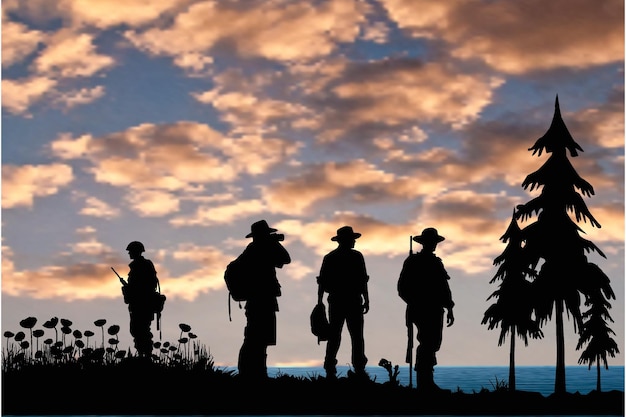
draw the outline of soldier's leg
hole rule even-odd
[[[358,308],[351,309],[346,318],[346,323],[348,331],[351,337],[351,357],[352,363],[355,369],[356,373],[364,374],[367,361],[367,357],[365,356],[364,337],[364,318],[359,306]]]
[[[427,390],[438,389],[434,381],[434,367],[437,363],[436,358],[436,352],[440,349],[441,342],[443,319],[443,313],[435,312],[426,316],[424,320],[420,320],[418,326],[418,338],[420,341],[417,352],[416,359],[416,367],[418,384],[418,388]]]
[[[345,312],[342,306],[338,305],[335,303],[329,303],[329,336],[326,347],[326,351],[324,363],[324,368],[328,377],[332,377],[336,376],[336,366],[337,362],[336,358],[341,342],[341,335],[345,319]]]
[[[134,344],[138,354],[141,356],[150,356],[152,351],[152,335],[150,327],[151,325],[153,314],[152,312],[144,311],[139,309],[135,309],[131,311],[130,328],[130,332],[134,339]]]

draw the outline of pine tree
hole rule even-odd
[[[509,376],[508,383],[510,391],[516,391],[515,364],[515,341],[517,336],[523,340],[526,346],[528,345],[528,336],[540,339],[543,335],[536,321],[532,319],[531,282],[525,278],[535,272],[528,267],[522,247],[521,231],[513,215],[513,217],[507,229],[500,239],[504,243],[508,243],[502,254],[494,259],[494,265],[500,265],[490,284],[501,281],[498,290],[494,291],[487,299],[498,299],[485,312],[481,324],[488,324],[488,329],[491,330],[499,326],[501,330],[499,335],[498,346],[504,345],[507,334],[510,333],[509,367]]]
[[[607,355],[614,357],[619,351],[617,344],[611,336],[615,334],[608,326],[607,321],[614,322],[608,311],[611,307],[607,299],[615,299],[615,295],[610,286],[608,277],[594,264],[589,264],[590,272],[596,280],[597,284],[594,291],[589,295],[585,304],[590,309],[583,313],[583,319],[587,319],[583,324],[576,350],[580,350],[585,344],[587,344],[578,361],[579,364],[588,363],[589,369],[596,362],[597,378],[597,384],[596,391],[601,393],[601,361],[604,365],[605,369],[608,369]]]
[[[517,207],[516,218],[524,221],[537,214],[537,220],[522,230],[522,238],[525,242],[524,248],[531,267],[539,270],[533,284],[533,292],[535,296],[535,314],[541,326],[551,319],[554,312],[556,331],[556,360],[555,393],[566,393],[564,327],[563,318],[564,312],[573,318],[575,331],[580,332],[582,328],[581,294],[588,294],[596,289],[598,284],[594,271],[587,260],[586,253],[593,251],[604,257],[604,253],[592,242],[581,237],[579,233],[585,233],[578,225],[580,221],[589,222],[592,227],[602,227],[589,211],[582,197],[577,191],[588,197],[594,194],[593,186],[579,176],[567,157],[567,150],[572,158],[584,150],[575,142],[563,121],[557,96],[555,102],[555,110],[549,130],[528,150],[540,157],[543,151],[552,155],[536,172],[528,175],[522,184],[523,189],[531,191],[542,187],[541,194],[527,203]]]

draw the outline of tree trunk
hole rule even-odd
[[[555,305],[556,333],[557,356],[556,361],[555,388],[555,394],[562,394],[566,393],[565,361],[564,325],[563,320],[563,313],[564,311],[563,300],[556,300]]]
[[[601,373],[600,358],[597,358],[597,386],[596,390],[599,394],[601,391]]]
[[[516,390],[515,367],[515,335],[516,337],[515,327],[512,327],[511,331],[510,354],[509,378],[509,389],[512,393]]]

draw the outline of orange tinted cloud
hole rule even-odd
[[[624,7],[623,2],[614,0],[604,2],[600,5],[583,0],[560,0],[547,3],[540,0],[532,0],[521,2],[487,2],[472,0],[462,0],[438,3],[425,0],[382,0],[390,15],[401,27],[416,37],[441,38],[447,41],[453,55],[459,58],[482,60],[493,68],[506,73],[523,74],[531,71],[570,67],[581,68],[619,62],[624,58],[624,44],[623,27]]]
[[[13,113],[17,114],[26,112],[31,105],[41,100],[47,94],[51,92],[57,84],[56,80],[46,77],[30,77],[16,80],[6,79],[2,79],[2,107]]]
[[[63,164],[53,164],[49,165],[25,165],[21,166],[9,165],[3,165],[2,170],[2,208],[6,209],[24,206],[28,207],[32,206],[36,197],[43,197],[56,194],[60,189],[70,184],[74,178],[73,172],[70,166]]]
[[[127,31],[126,36],[136,46],[154,53],[176,56],[192,53],[207,53],[220,45],[228,45],[228,49],[244,57],[261,57],[282,61],[309,59],[327,55],[335,49],[338,42],[351,42],[359,35],[359,24],[364,21],[362,6],[358,2],[351,0],[333,0],[319,4],[300,2],[285,3],[261,2],[252,7],[241,7],[236,3],[205,1],[191,5],[187,10],[177,15],[172,24],[165,28],[151,28],[144,31]]]
[[[44,41],[45,37],[43,32],[36,30],[31,30],[25,25],[15,22],[10,21],[5,18],[5,12],[2,16],[2,67],[8,67],[16,63],[20,62],[30,54],[34,52],[40,42]]]

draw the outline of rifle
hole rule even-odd
[[[409,388],[412,388],[413,364],[413,358],[412,354],[413,350],[413,341],[414,337],[413,328],[413,324],[410,319],[409,314],[409,309],[408,304],[405,311],[405,323],[407,327],[407,346],[405,362],[409,363]],[[412,244],[413,240],[411,235],[410,238],[410,248],[409,255],[413,254]]]
[[[123,286],[126,286],[127,284],[127,283],[117,272],[112,266],[111,268],[115,274],[116,274]]]

